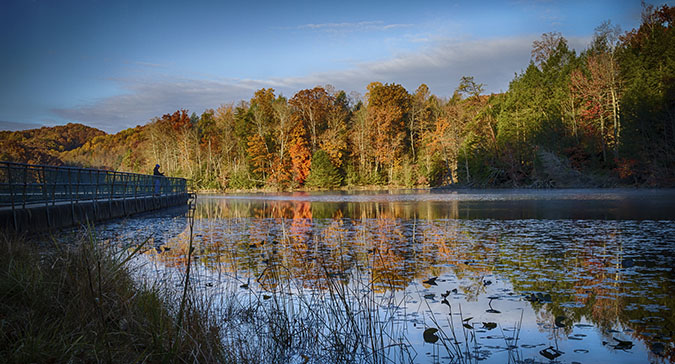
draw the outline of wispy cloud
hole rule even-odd
[[[114,132],[137,125],[143,125],[155,117],[183,108],[199,113],[208,108],[214,108],[223,103],[248,98],[259,87],[269,87],[257,82],[241,80],[232,82],[228,81],[167,78],[156,78],[152,79],[117,80],[121,88],[127,92],[123,94],[97,100],[91,103],[77,106],[72,108],[60,108],[51,110],[62,119],[78,121],[97,127],[109,132]]]
[[[167,66],[164,64],[154,63],[138,61],[135,61],[130,63],[140,66],[154,68],[164,68]]]
[[[392,58],[375,62],[358,63],[348,70],[323,72],[293,77],[261,79],[217,79],[161,77],[117,80],[121,89],[126,90],[124,94],[98,100],[92,103],[70,108],[54,109],[54,113],[64,119],[82,122],[112,132],[146,123],[154,117],[183,108],[199,113],[208,108],[214,108],[220,105],[249,99],[257,89],[270,87],[289,97],[301,89],[328,84],[348,92],[355,91],[363,93],[370,82],[376,81],[401,84],[411,92],[422,83],[426,83],[432,92],[440,96],[449,96],[457,86],[462,76],[474,76],[476,81],[486,84],[488,92],[506,91],[515,74],[526,68],[529,62],[531,43],[538,37],[534,35],[529,37],[517,37],[486,40],[462,41],[448,39],[437,41],[419,51],[400,54]],[[570,46],[579,50],[587,45],[588,39],[568,39]]]
[[[346,32],[369,31],[383,31],[400,28],[407,28],[412,26],[412,24],[388,24],[382,21],[363,21],[361,22],[351,22],[329,23],[313,23],[300,25],[294,28],[297,29],[307,29],[316,31],[333,32]]]
[[[30,123],[16,122],[0,120],[0,131],[15,131],[32,129],[39,128],[43,126],[43,124]]]

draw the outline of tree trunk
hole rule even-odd
[[[606,157],[606,146],[605,133],[604,128],[605,130],[605,125],[604,116],[601,109],[600,119],[601,123],[601,136],[602,152],[603,162],[607,163],[606,162],[607,160]]]
[[[614,140],[614,158],[618,158],[619,139],[619,135],[620,131],[619,130],[620,126],[619,115],[619,104],[615,89],[613,88],[611,89],[612,105],[613,116],[614,128],[613,132]]]
[[[570,92],[570,100],[572,117],[573,133],[574,137],[578,144],[579,139],[578,138],[577,126],[576,117],[576,112],[575,108],[573,95],[571,91]]]
[[[468,163],[468,158],[466,150],[464,151],[465,157],[465,167],[466,173],[467,183],[470,183],[470,175]]]

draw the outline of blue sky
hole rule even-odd
[[[330,84],[349,93],[353,91],[363,94],[368,83],[375,81],[400,83],[412,93],[421,83],[426,83],[434,94],[448,97],[456,87],[461,76],[468,75],[485,84],[488,92],[506,91],[510,79],[529,64],[531,43],[545,32],[559,31],[578,52],[586,47],[596,27],[607,19],[627,31],[640,25],[640,1],[525,1],[285,1],[232,2],[228,1],[26,0],[1,0],[0,8],[0,130],[79,122],[111,132],[147,123],[154,117],[183,108],[199,113],[207,109],[249,98],[257,88],[270,87],[289,97],[301,89]]]

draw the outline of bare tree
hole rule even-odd
[[[542,34],[541,40],[534,40],[531,53],[531,57],[534,62],[537,66],[541,67],[541,63],[542,64],[548,60],[550,56],[554,53],[556,49],[564,39],[560,32],[550,32]]]

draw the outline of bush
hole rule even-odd
[[[227,184],[230,189],[249,189],[256,188],[257,184],[246,166],[237,165],[233,167],[230,171],[230,176],[229,180]]]

